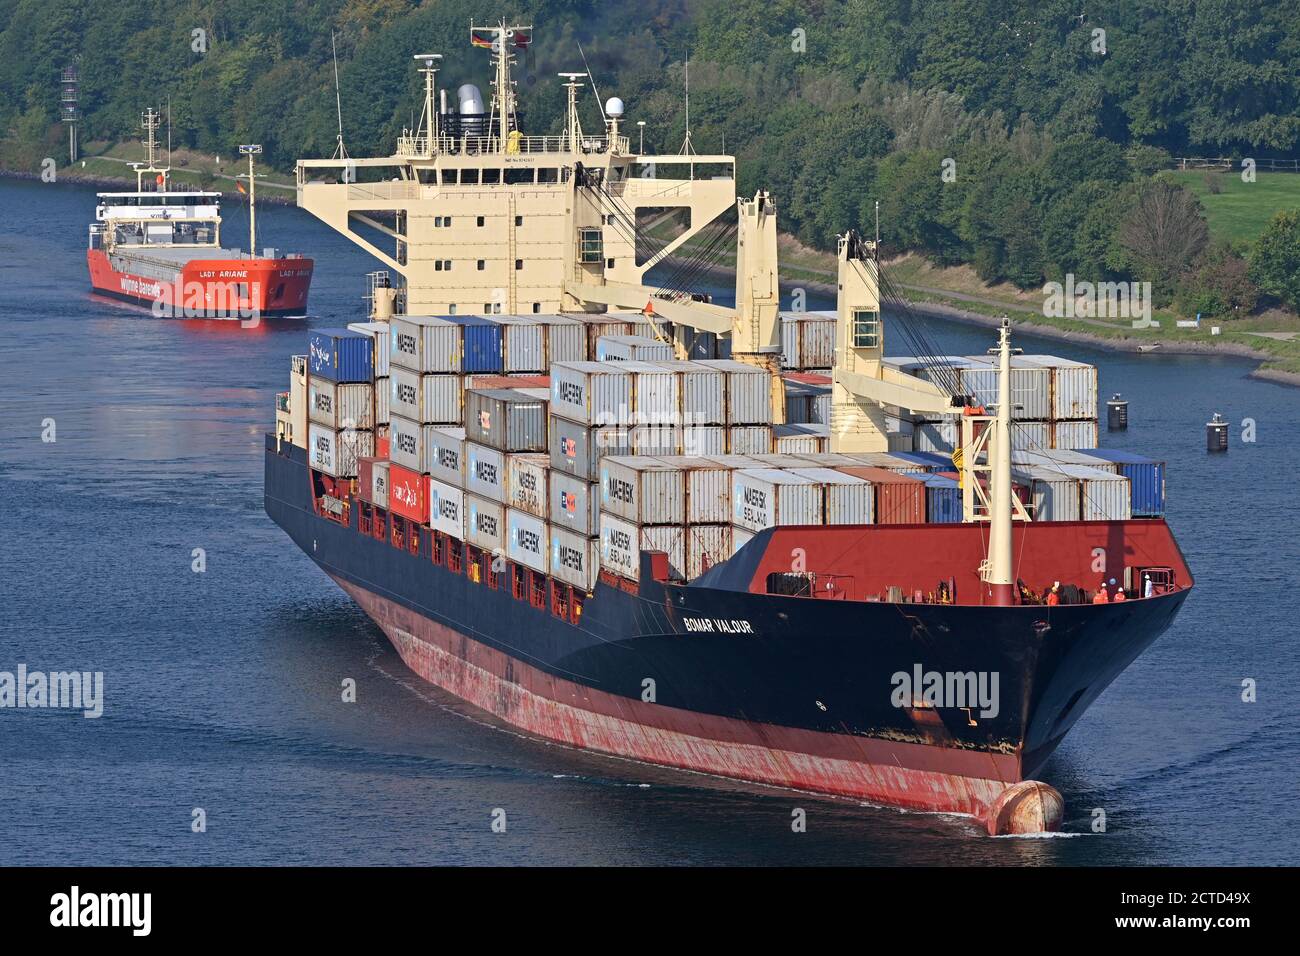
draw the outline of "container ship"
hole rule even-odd
[[[137,189],[133,192],[106,192],[97,194],[96,221],[90,225],[87,258],[93,292],[151,308],[158,315],[167,317],[240,319],[305,317],[314,261],[297,254],[281,255],[273,248],[256,255],[256,185],[252,157],[261,150],[256,144],[239,147],[249,158],[248,184],[250,229],[248,253],[221,245],[220,193],[170,188],[170,166],[157,167],[159,116],[152,108],[143,115],[148,162],[136,165]]]
[[[438,56],[423,56],[424,110],[390,156],[360,161],[374,182],[329,181],[340,160],[300,160],[298,204],[357,241],[388,268],[370,276],[368,321],[310,332],[265,441],[265,510],[290,538],[376,622],[414,673],[514,727],[577,748],[740,780],[918,810],[970,815],[994,834],[1056,830],[1065,813],[1059,792],[1034,777],[1094,699],[1171,624],[1194,582],[1163,515],[1165,463],[1097,448],[1096,369],[1014,349],[1006,322],[985,356],[931,355],[921,323],[892,294],[873,242],[848,229],[838,242],[838,308],[829,314],[779,312],[775,201],[766,193],[737,198],[732,156],[676,154],[631,151],[617,97],[605,103],[602,136],[582,130],[576,102],[584,74],[565,74],[569,110],[560,136],[522,135],[510,67],[532,30],[503,22],[471,29],[471,43],[490,49],[496,77],[490,105],[468,84],[451,101],[437,89]],[[736,306],[717,306],[688,287],[708,251],[735,237]],[[909,355],[885,357],[886,342],[897,337]],[[669,278],[648,286],[645,273],[660,264]]]

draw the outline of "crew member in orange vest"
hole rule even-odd
[[[1047,605],[1052,607],[1060,605],[1060,582],[1056,581],[1052,586],[1046,600]]]
[[[1099,587],[1094,596],[1092,604],[1103,604],[1110,603],[1110,599],[1105,580],[1100,582]]]
[[[1110,585],[1115,589],[1114,593],[1113,602],[1121,602],[1126,600],[1126,595],[1123,588],[1117,586],[1116,579],[1110,579]]]

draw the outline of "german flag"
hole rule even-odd
[[[471,43],[474,47],[491,49],[493,43],[493,35],[476,31],[471,31]]]

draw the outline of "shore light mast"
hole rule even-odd
[[[248,156],[249,168],[248,174],[249,188],[249,216],[250,258],[256,258],[255,191],[254,156],[261,154],[263,150],[262,144],[244,144],[239,146],[239,154]]]

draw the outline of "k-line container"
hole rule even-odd
[[[344,328],[313,329],[309,334],[308,374],[319,378],[342,383],[369,383],[374,377],[373,341],[370,336]]]
[[[374,421],[377,426],[387,425],[390,420],[390,379],[385,377],[375,379],[373,388],[374,396]]]
[[[1052,377],[1052,413],[1048,417],[1058,420],[1085,419],[1097,420],[1097,371],[1095,367],[1084,363],[1049,355],[1022,355],[1017,359],[1024,364],[1037,364],[1049,369]]]
[[[427,525],[429,521],[429,506],[426,479],[419,473],[396,464],[390,464],[389,481],[390,512],[403,517],[420,525]]]
[[[639,526],[603,511],[601,515],[600,558],[602,569],[632,580],[639,580],[641,551],[658,551],[667,553],[670,579],[684,581],[686,564],[685,555],[685,529],[681,526]]]
[[[390,461],[376,457],[363,457],[358,459],[358,495],[362,500],[387,510],[389,506],[388,484]]]
[[[465,449],[466,429],[450,427],[446,428],[429,426],[423,430],[423,470],[437,480],[454,487],[463,488],[465,480]]]
[[[552,523],[549,530],[550,542],[550,575],[558,580],[588,592],[594,589],[600,568],[600,542],[596,535],[588,537]]]
[[[547,517],[549,469],[549,456],[545,454],[509,454],[507,458],[507,506],[543,519]],[[545,568],[535,568],[544,573]]]
[[[675,374],[679,380],[681,422],[686,426],[726,424],[726,373],[698,362],[665,360],[652,363]]]
[[[727,379],[727,409],[726,422],[733,425],[742,424],[766,425],[771,424],[771,375],[765,370],[753,365],[733,360],[704,360],[698,364],[723,372]]]
[[[936,474],[927,474],[921,479],[926,487],[926,520],[930,523],[960,523],[963,518],[963,508],[962,491],[956,480],[948,476]]]
[[[546,327],[531,316],[509,315],[493,315],[488,319],[500,328],[502,343],[502,367],[505,374],[522,373],[541,373],[548,367]]]
[[[310,421],[335,429],[350,428],[368,430],[374,427],[373,388],[369,383],[343,384],[311,375],[308,385],[308,416]]]
[[[1098,425],[1096,421],[1057,421],[1052,423],[1052,447],[1059,449],[1087,449],[1096,447],[1098,439]]]
[[[348,324],[348,330],[366,335],[371,338],[373,344],[374,372],[376,378],[389,376],[390,362],[390,324],[386,322],[358,322]]]
[[[358,458],[373,456],[373,432],[348,429],[335,430],[312,422],[308,430],[308,457],[311,468],[336,478],[350,478],[358,476]]]
[[[850,470],[814,467],[793,469],[791,473],[811,479],[821,485],[823,490],[823,523],[829,525],[852,525],[873,523],[875,490],[871,483],[853,474]]]
[[[1151,458],[1130,452],[1107,449],[1090,449],[1083,455],[1114,466],[1120,474],[1129,480],[1131,493],[1131,513],[1136,516],[1150,517],[1163,515],[1165,506],[1165,463]]]
[[[695,580],[709,568],[727,560],[732,554],[733,528],[729,525],[704,525],[690,525],[686,529],[686,580]]]
[[[682,428],[681,451],[683,455],[703,457],[727,453],[727,429],[723,426],[687,425]]]
[[[426,426],[397,415],[392,415],[389,425],[389,457],[392,462],[408,469],[418,472],[423,472],[425,464],[424,440]]]
[[[733,471],[731,492],[732,512],[732,523],[741,528],[755,532],[780,525],[818,525],[823,523],[823,486],[817,481],[789,471],[767,468]]]
[[[550,369],[551,379],[551,412],[566,419],[587,425],[629,424],[633,409],[633,379],[623,363],[570,362],[553,364]]]
[[[609,361],[627,361],[631,360],[650,362],[673,360],[673,349],[671,344],[654,339],[636,335],[616,335],[597,338],[595,360],[600,362]]]
[[[582,322],[569,316],[554,314],[530,316],[543,326],[546,339],[546,366],[559,362],[587,361],[591,357],[588,350],[586,325]]]
[[[501,503],[466,493],[464,509],[465,517],[465,541],[493,554],[504,554],[506,547],[506,536],[505,507]]]
[[[680,470],[684,478],[685,507],[684,519],[687,524],[724,524],[730,521],[730,468],[710,459],[684,455],[680,456],[663,456],[658,459],[668,466]]]
[[[506,511],[507,538],[506,553],[508,559],[543,574],[547,573],[549,565],[549,536],[547,523],[537,516],[509,507]]]
[[[536,389],[496,389],[486,390],[470,389],[465,394],[465,426],[468,438],[476,443],[508,452],[546,452],[548,447],[547,438],[547,423],[548,419],[547,392]]]
[[[435,530],[462,541],[465,537],[464,522],[464,494],[463,490],[432,478],[428,478],[429,525]]]
[[[507,486],[506,454],[494,449],[467,441],[464,447],[466,460],[465,489],[482,498],[492,501],[504,503],[506,499]]]
[[[838,469],[868,481],[873,485],[875,498],[874,523],[883,525],[924,523],[926,519],[926,486],[921,478],[869,466],[846,466]]]
[[[683,524],[685,520],[685,473],[683,469],[649,456],[610,456],[600,461],[601,510],[637,525]]]
[[[782,352],[782,363],[784,367],[798,370],[833,366],[836,316],[823,313],[781,312],[780,316]]]
[[[389,401],[390,415],[395,414],[422,424],[460,424],[463,420],[464,376],[438,373],[422,375],[401,367],[393,367],[389,381]]]
[[[591,426],[566,419],[551,413],[549,425],[549,447],[552,469],[595,482],[599,477],[599,458],[608,454],[631,454],[629,429],[623,426]]]
[[[599,484],[559,472],[551,472],[549,478],[549,501],[548,518],[554,527],[562,527],[583,537],[596,537],[599,533],[599,521],[600,503]]]
[[[772,451],[772,430],[770,425],[737,425],[728,427],[727,438],[727,453],[736,455],[767,454]]]

